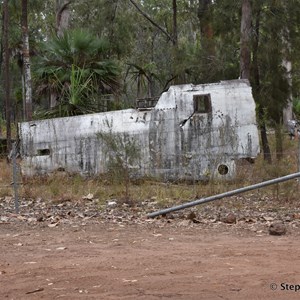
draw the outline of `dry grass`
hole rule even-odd
[[[11,196],[12,196],[12,184],[11,186],[12,180],[12,172],[11,168],[7,163],[6,159],[1,159],[0,162],[0,175],[1,173],[0,180],[0,197]]]
[[[261,154],[256,160],[255,164],[244,163],[238,167],[238,175],[236,180],[227,182],[221,181],[217,181],[206,183],[200,182],[192,184],[184,183],[164,183],[149,179],[144,179],[130,184],[129,190],[131,203],[135,203],[149,199],[156,201],[162,207],[168,206],[172,204],[195,200],[206,196],[220,193],[266,180],[296,172],[298,171],[298,141],[290,141],[287,137],[284,141],[285,151],[282,161],[274,161],[271,165],[264,162]],[[46,200],[57,202],[61,202],[69,200],[74,201],[79,200],[90,193],[102,203],[112,199],[125,200],[125,187],[122,183],[102,177],[85,179],[78,175],[72,176],[65,173],[56,173],[48,176],[41,177],[25,178],[20,177],[20,181],[23,183],[20,187],[19,193],[21,197],[26,199],[30,198],[34,199],[39,198]],[[271,198],[282,203],[294,204],[298,203],[300,184],[295,180],[279,184],[255,191],[255,197],[263,199],[267,197]],[[12,166],[8,164],[5,160],[0,160],[1,173],[0,180],[0,197],[8,196],[12,196],[13,192],[11,184],[12,180]]]

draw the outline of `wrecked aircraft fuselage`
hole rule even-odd
[[[19,135],[21,144],[22,170],[25,175],[41,174],[58,170],[89,175],[104,173],[108,171],[111,154],[108,144],[101,137],[101,133],[123,136],[134,140],[139,150],[139,154],[131,165],[127,164],[136,176],[151,176],[158,177],[164,180],[185,179],[199,180],[217,176],[227,179],[234,177],[236,161],[242,158],[255,158],[259,152],[259,144],[255,113],[255,105],[249,83],[244,80],[232,80],[212,84],[171,86],[167,92],[163,93],[154,108],[148,109],[131,109],[71,117],[25,122],[19,124]]]

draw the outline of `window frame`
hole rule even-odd
[[[194,113],[205,114],[211,113],[212,111],[211,99],[211,95],[209,94],[194,94],[193,97]]]

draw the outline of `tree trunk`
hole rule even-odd
[[[72,2],[72,0],[56,0],[56,30],[57,36],[62,36],[65,30],[68,29],[69,25],[70,11],[70,5]],[[50,93],[50,108],[55,108],[58,104],[57,97],[57,93],[52,91]]]
[[[23,74],[24,78],[25,100],[25,106],[24,104],[25,112],[25,120],[32,120],[32,97],[31,74],[30,59],[29,46],[28,25],[27,4],[27,0],[22,0],[22,18],[21,23],[22,29],[23,51]]]
[[[173,44],[176,48],[177,46],[178,37],[177,24],[177,0],[173,0]]]
[[[70,9],[71,0],[56,0],[56,23],[57,35],[60,36],[62,35],[65,30],[69,27]]]
[[[283,123],[286,129],[287,127],[288,129],[288,121],[294,119],[293,114],[293,110],[292,89],[292,63],[289,57],[290,57],[291,49],[290,36],[290,32],[287,26],[288,25],[286,25],[283,30],[282,35],[284,50],[284,56],[282,64],[286,68],[287,76],[286,74],[288,85],[289,83],[289,93],[286,106],[283,110]],[[283,1],[285,15],[289,14],[288,13],[287,5],[285,1]]]
[[[213,38],[213,31],[211,23],[209,19],[209,15],[208,12],[209,8],[212,3],[212,1],[210,0],[199,0],[198,3],[198,7],[197,14],[200,24],[200,30],[202,37],[203,37],[209,40]]]
[[[263,153],[264,161],[268,162],[270,165],[272,162],[271,152],[270,149],[267,134],[265,123],[260,127],[261,138],[263,150]]]
[[[3,58],[4,64],[4,89],[5,107],[6,125],[6,129],[7,149],[8,153],[10,152],[12,148],[11,141],[11,111],[10,88],[10,80],[9,63],[10,59],[9,48],[8,38],[9,30],[9,19],[8,0],[4,0],[3,3],[3,15],[4,13],[3,22],[4,22],[3,26],[4,32],[3,31],[3,36],[4,60]]]
[[[276,158],[277,160],[281,160],[283,157],[283,149],[282,132],[282,127],[280,123],[278,124],[276,124],[275,131],[276,149]]]
[[[257,11],[255,18],[256,18],[255,27],[255,37],[253,45],[253,60],[252,64],[253,78],[253,91],[254,97],[258,105],[258,109],[257,114],[260,132],[261,136],[261,140],[263,151],[264,160],[271,164],[271,160],[272,161],[270,148],[269,145],[265,121],[265,113],[264,109],[260,103],[260,89],[261,91],[260,82],[260,77],[258,63],[258,47],[259,43],[260,23],[260,10]]]
[[[241,24],[240,55],[240,78],[245,79],[249,79],[250,77],[250,64],[251,54],[250,50],[251,32],[251,23],[252,13],[250,0],[243,0],[242,3],[242,11]]]
[[[288,125],[288,121],[294,119],[293,116],[293,108],[292,91],[291,93],[292,85],[292,74],[291,76],[292,68],[292,63],[290,60],[286,59],[284,59],[282,65],[286,68],[287,76],[287,81],[289,85],[289,93],[286,106],[283,110],[283,123],[287,129]],[[290,47],[287,42],[286,48],[287,47],[289,48],[285,51],[290,51]]]

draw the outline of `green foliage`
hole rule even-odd
[[[177,0],[177,33],[178,41],[176,45],[164,33],[142,16],[129,1],[109,0],[71,1],[70,30],[60,37],[54,35],[56,14],[55,1],[45,0],[29,1],[29,18],[31,59],[33,72],[35,110],[41,106],[49,111],[43,117],[67,116],[109,109],[116,109],[134,105],[136,97],[157,96],[172,84],[191,83],[204,83],[238,78],[239,74],[241,0],[189,1]],[[258,38],[257,61],[260,87],[258,88],[252,73],[251,81],[256,102],[264,113],[261,121],[275,127],[281,120],[282,111],[292,91],[294,99],[299,97],[300,79],[300,42],[299,35],[300,13],[300,0],[291,1],[277,0],[252,0],[252,20],[253,28],[251,35],[253,42]],[[10,47],[12,55],[12,86],[16,110],[20,110],[21,90],[20,66],[22,66],[20,15],[21,17],[21,1],[9,1],[11,15],[10,34]],[[173,1],[151,0],[134,0],[139,6],[153,21],[164,29],[169,36],[173,36]],[[119,101],[113,102],[103,109],[102,95],[116,93]],[[49,110],[49,97],[54,94],[58,95],[56,108]],[[289,60],[293,67],[291,75],[283,66],[283,60]],[[288,79],[290,75],[292,80],[292,89],[290,89]],[[18,111],[13,114],[19,118],[22,114]],[[298,105],[293,105],[298,115]],[[251,47],[252,54],[254,49],[253,43]],[[0,107],[5,108],[0,102]]]
[[[105,155],[107,155],[108,161],[108,173],[111,177],[111,179],[119,182],[123,182],[125,186],[125,197],[128,201],[129,197],[129,191],[130,179],[138,167],[138,164],[141,157],[141,150],[137,140],[124,133],[114,133],[110,128],[110,132],[98,132],[97,136],[102,142],[105,149]]]
[[[300,98],[295,97],[293,100],[293,110],[295,114],[296,119],[299,120],[300,120]]]
[[[266,1],[263,3],[256,3],[255,9],[260,12],[259,16],[260,32],[258,48],[258,56],[260,83],[260,88],[259,93],[256,97],[256,100],[261,107],[266,110],[269,122],[272,126],[275,126],[282,123],[282,110],[286,107],[289,96],[290,90],[288,79],[289,75],[283,64],[283,61],[289,58],[286,51],[288,51],[288,47],[285,43],[284,32],[289,27],[286,14],[286,10],[283,2],[279,1]]]
[[[116,62],[107,58],[109,47],[108,42],[104,39],[98,38],[86,31],[80,30],[74,30],[72,31],[67,31],[61,36],[55,36],[50,40],[42,44],[43,50],[36,60],[34,71],[34,80],[37,87],[37,94],[42,95],[54,93],[58,94],[58,106],[45,114],[45,117],[61,116],[88,113],[97,111],[99,106],[98,103],[102,98],[98,95],[109,93],[118,93],[119,89],[119,68]]]
[[[121,177],[122,180],[128,175],[130,175],[132,169],[134,170],[141,157],[139,144],[135,139],[124,133],[114,133],[110,130],[109,132],[98,132],[97,136],[103,143],[105,147],[105,153],[108,158],[108,168],[109,172],[113,173],[117,177]]]
[[[81,69],[73,65],[70,78],[69,83],[65,83],[61,82],[59,78],[56,79],[60,87],[61,92],[59,104],[53,108],[49,110],[43,111],[36,111],[34,117],[39,119],[42,118],[65,117],[95,112],[97,109],[97,104],[92,97],[89,98],[88,96],[93,94],[93,85],[91,85],[91,76],[86,78],[84,69]]]

